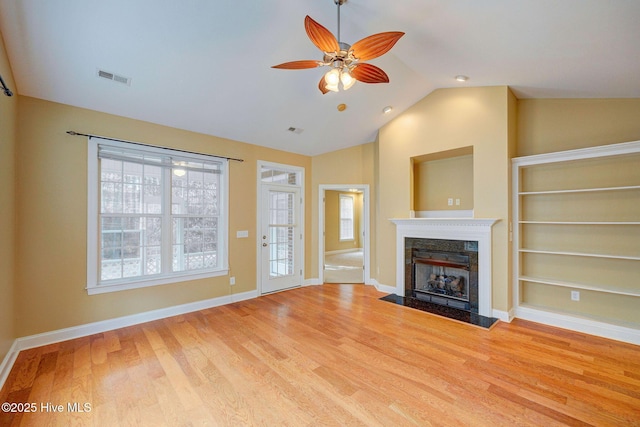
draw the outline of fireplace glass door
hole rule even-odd
[[[416,298],[464,309],[468,309],[469,305],[469,256],[460,254],[432,252],[416,252],[412,258],[413,270],[413,290]]]

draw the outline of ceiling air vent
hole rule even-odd
[[[303,131],[304,130],[300,128],[290,127],[288,129],[289,132],[297,134],[301,134]]]
[[[130,86],[131,80],[131,78],[126,77],[116,74],[102,70],[98,69],[97,72],[98,77],[102,78]]]

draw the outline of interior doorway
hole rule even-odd
[[[319,223],[319,275],[322,283],[367,283],[369,279],[369,185],[321,185],[319,191],[320,202]]]

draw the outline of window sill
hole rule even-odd
[[[197,273],[177,276],[165,277],[161,277],[138,281],[120,282],[118,283],[86,286],[86,288],[88,295],[93,295],[142,288],[189,281],[216,277],[228,275],[228,269],[218,270],[220,271]]]

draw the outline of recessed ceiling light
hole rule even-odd
[[[387,106],[383,108],[382,112],[385,114],[387,114],[391,112],[393,108],[391,106]]]
[[[461,82],[466,82],[469,78],[468,76],[462,75],[457,75],[455,78],[456,81]]]

